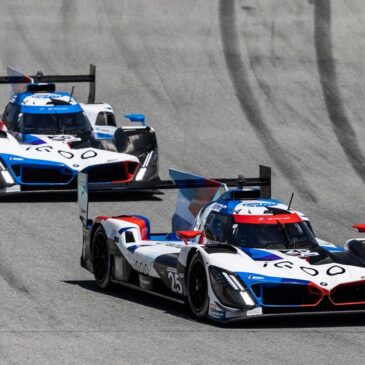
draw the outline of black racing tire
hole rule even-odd
[[[107,242],[107,237],[105,232],[102,226],[99,226],[96,230],[92,242],[92,249],[93,271],[95,280],[97,284],[100,289],[105,289],[109,288],[111,284],[112,266],[112,256],[110,253]]]
[[[203,318],[207,316],[209,307],[208,284],[208,280],[204,262],[201,255],[198,251],[193,257],[190,263],[188,270],[186,288],[187,286],[187,298],[188,304],[192,312],[195,316],[199,318]]]

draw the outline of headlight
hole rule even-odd
[[[216,267],[210,265],[209,270],[213,291],[222,304],[229,307],[244,309],[248,309],[252,308],[256,306],[255,302],[244,286],[234,274]]]
[[[0,171],[5,171],[6,169],[3,163],[2,162],[1,158],[0,161]]]
[[[7,169],[6,168],[5,164],[3,163],[1,159],[0,160],[0,186],[3,184],[5,184],[5,186],[10,186],[15,184],[14,180]]]

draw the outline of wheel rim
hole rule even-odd
[[[104,280],[107,274],[107,261],[108,255],[106,243],[104,238],[103,235],[99,234],[96,238],[93,249],[93,258],[94,274],[96,279],[100,281]]]
[[[195,310],[198,311],[202,310],[205,304],[207,295],[207,282],[205,268],[203,263],[199,260],[193,264],[189,278],[189,294],[191,303]]]

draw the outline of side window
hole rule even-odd
[[[308,227],[314,236],[315,236],[315,235],[314,231],[310,222],[306,220],[304,220],[304,222]]]
[[[105,113],[106,115],[106,123],[108,126],[112,126],[116,127],[116,123],[114,114],[109,112]]]
[[[96,125],[101,126],[105,126],[106,124],[106,120],[105,113],[103,112],[99,112],[96,119],[95,124]]]
[[[99,112],[96,119],[95,124],[95,125],[102,126],[116,126],[116,123],[114,114],[110,112]]]
[[[227,238],[226,232],[227,230],[227,224],[230,216],[216,212],[212,212],[208,215],[204,229],[206,238],[209,240],[221,242],[225,242]]]
[[[129,231],[128,231],[125,232],[125,237],[126,243],[136,242],[135,241],[134,237],[133,232]]]
[[[17,129],[16,127],[18,115],[19,113],[19,106],[9,103],[6,108],[3,114],[2,119],[6,124],[6,125],[9,130],[13,130]]]

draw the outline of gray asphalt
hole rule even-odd
[[[365,223],[364,159],[365,69],[365,3],[361,0],[275,0],[153,0],[104,0],[2,0],[0,4],[0,71],[9,64],[32,73],[41,70],[45,73],[84,73],[90,62],[97,65],[97,100],[111,103],[122,121],[122,113],[143,112],[157,132],[161,151],[161,177],[167,177],[167,168],[175,167],[209,176],[257,175],[259,163],[273,167],[273,192],[275,197],[288,201],[293,190],[296,194],[293,206],[307,213],[320,237],[342,245],[347,238],[359,236],[350,228],[353,223]],[[309,318],[256,321],[225,327],[196,322],[184,306],[120,288],[104,294],[97,290],[90,275],[79,267],[81,228],[73,195],[60,196],[51,194],[27,199],[3,200],[0,206],[0,364],[221,364],[304,364],[363,363],[365,334],[363,317],[313,319]],[[140,213],[150,215],[155,232],[168,230],[175,197],[169,193],[163,199],[145,202],[136,200],[96,201],[91,204],[91,215],[102,214]],[[8,86],[1,86],[0,103],[5,107],[9,94]],[[86,98],[86,87],[76,86],[76,94],[81,100]]]

